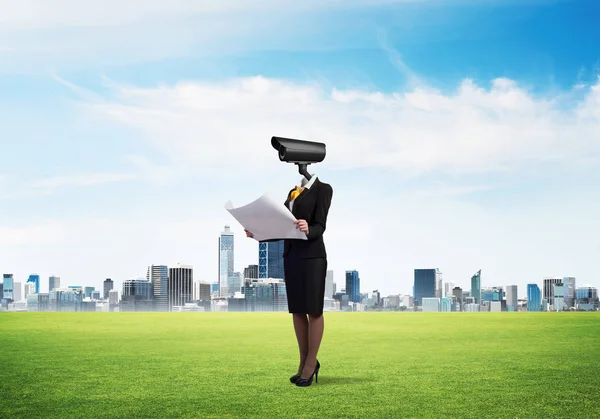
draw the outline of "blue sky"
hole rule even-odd
[[[212,282],[217,278],[214,243],[224,223],[231,223],[236,234],[236,270],[257,261],[256,243],[242,237],[240,228],[223,209],[223,202],[246,203],[268,190],[284,193],[299,179],[294,167],[279,163],[269,146],[270,135],[294,136],[328,143],[327,161],[311,169],[334,187],[335,195],[327,238],[330,260],[339,289],[345,269],[359,269],[365,292],[377,288],[385,294],[411,292],[413,268],[439,267],[447,280],[466,287],[471,274],[482,268],[484,285],[518,284],[523,296],[527,282],[540,282],[544,276],[576,276],[580,284],[600,285],[594,264],[599,251],[600,111],[600,28],[595,22],[600,6],[594,1],[348,1],[343,8],[335,2],[254,2],[252,8],[242,1],[130,1],[127,9],[114,0],[102,4],[62,0],[50,11],[39,0],[29,9],[0,2],[6,14],[0,17],[0,238],[0,272],[10,272],[23,282],[30,273],[61,276],[65,284],[99,285],[106,276],[120,281],[144,275],[147,264],[194,264],[196,279]]]

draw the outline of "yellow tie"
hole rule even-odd
[[[303,188],[298,188],[298,186],[296,186],[296,189],[291,192],[290,196],[290,200],[293,201],[297,198],[300,193],[305,189]]]

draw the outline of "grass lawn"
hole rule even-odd
[[[301,389],[287,381],[297,368],[297,349],[288,313],[0,313],[0,352],[2,360],[2,378],[0,382],[0,418],[62,417],[83,418],[99,417],[146,418],[235,418],[368,418],[443,417],[466,418],[600,418],[600,313],[326,313],[326,331],[319,359],[322,365],[318,384]]]

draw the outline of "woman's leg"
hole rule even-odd
[[[309,352],[309,322],[307,317],[305,314],[301,314],[293,313],[293,323],[299,349],[300,360],[298,372],[297,374],[301,374],[303,370],[305,363],[307,357]]]
[[[317,364],[317,356],[324,332],[324,317],[322,313],[318,315],[308,315],[308,351],[301,377],[307,379],[311,376],[315,369]]]

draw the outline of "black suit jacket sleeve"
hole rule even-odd
[[[309,230],[307,236],[308,240],[314,240],[322,237],[326,229],[327,216],[331,205],[333,192],[332,187],[328,184],[321,184],[318,193],[318,195],[313,217],[309,226]]]

